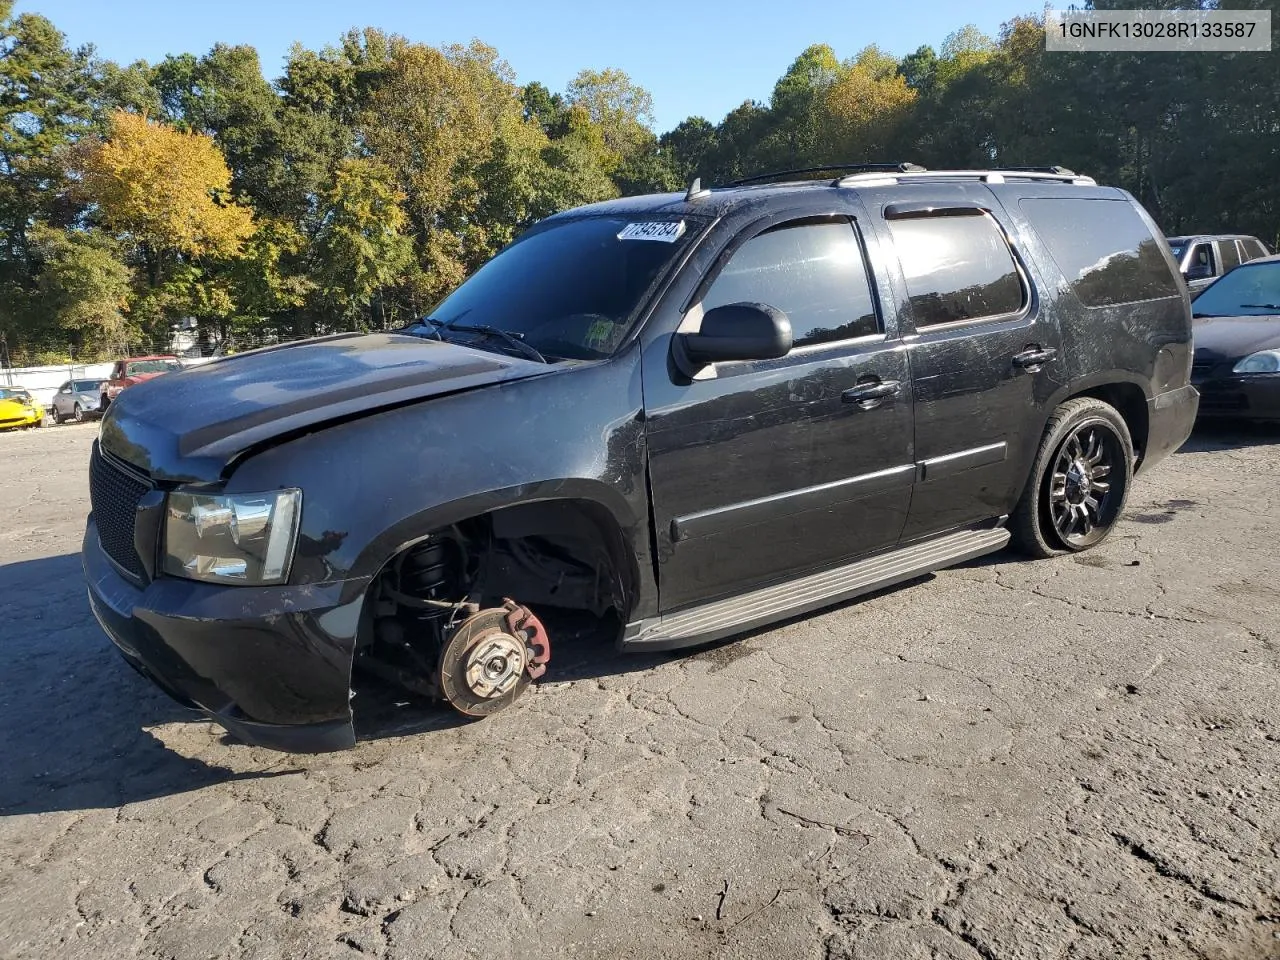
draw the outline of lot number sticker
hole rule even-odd
[[[646,240],[671,243],[678,239],[683,233],[685,229],[685,224],[683,220],[678,222],[645,222],[628,224],[616,237],[620,240]]]

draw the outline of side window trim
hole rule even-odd
[[[903,304],[910,318],[913,339],[948,333],[971,326],[1023,322],[1033,314],[1039,297],[1021,251],[1013,241],[1010,233],[990,209],[977,203],[943,202],[932,204],[923,202],[885,207],[884,215],[888,223],[895,219],[939,219],[957,216],[985,216],[994,225],[1011,257],[1022,291],[1022,305],[1018,310],[978,317],[955,320],[922,327],[918,325],[905,270],[901,265],[906,296]],[[889,212],[894,206],[915,208],[905,215],[890,217]],[[899,255],[890,232],[890,244],[894,257]],[[922,212],[928,209],[937,210],[938,213]]]
[[[884,342],[889,339],[881,296],[876,284],[865,236],[859,227],[857,215],[847,210],[831,210],[819,208],[812,212],[793,209],[763,217],[744,226],[716,257],[715,261],[685,300],[680,311],[682,318],[695,308],[700,306],[725,267],[746,244],[767,232],[812,223],[845,223],[852,232],[859,251],[873,311],[879,328],[877,332],[841,340],[794,346],[784,358],[763,362],[772,365],[785,364],[795,358],[833,350]],[[762,361],[744,361],[715,364],[717,368],[733,369],[738,367],[759,365]]]

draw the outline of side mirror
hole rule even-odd
[[[695,370],[710,363],[773,359],[786,356],[793,344],[793,333],[789,319],[781,310],[765,304],[744,302],[724,305],[711,309],[702,317],[699,333],[677,334],[676,340],[680,350]]]

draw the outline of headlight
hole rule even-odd
[[[1255,353],[1237,362],[1232,369],[1234,373],[1256,374],[1261,373],[1280,373],[1280,350],[1263,350]]]
[[[165,522],[163,572],[175,576],[217,583],[260,584],[282,583],[288,578],[300,514],[301,489],[286,489],[265,494],[212,495],[172,493],[168,496]]]

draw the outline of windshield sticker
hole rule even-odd
[[[628,224],[616,237],[620,240],[646,240],[671,243],[678,239],[685,232],[685,224],[683,220],[676,222],[645,222]]]

